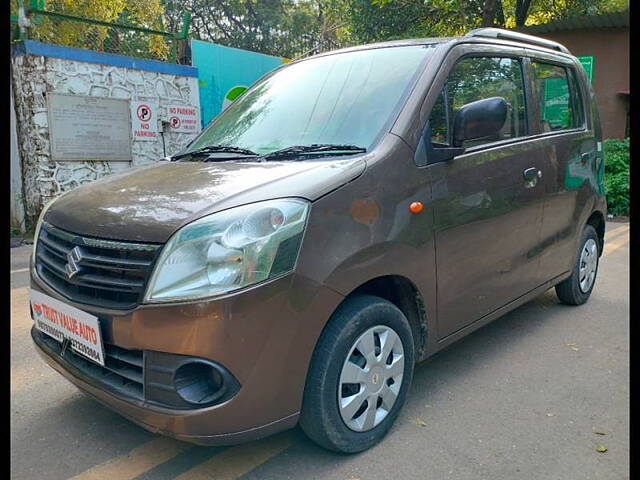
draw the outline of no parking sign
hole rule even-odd
[[[167,105],[167,116],[169,123],[171,132],[196,133],[200,130],[200,122],[199,109],[196,107],[184,105]]]
[[[151,141],[156,140],[158,133],[157,117],[158,107],[156,103],[145,101],[132,101],[131,104],[132,131],[134,140]]]

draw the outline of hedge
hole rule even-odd
[[[605,164],[605,185],[607,201],[607,207],[608,213],[617,216],[629,216],[629,164],[630,160],[629,145],[629,138],[623,140],[613,139],[608,139],[604,141]]]

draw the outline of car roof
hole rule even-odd
[[[564,57],[572,57],[568,49],[560,43],[526,34],[497,28],[482,28],[471,31],[464,36],[452,37],[438,37],[396,40],[372,43],[344,48],[321,53],[308,58],[314,58],[322,56],[378,48],[423,45],[436,45],[448,43],[452,46],[463,43],[468,43],[510,46],[537,50]]]

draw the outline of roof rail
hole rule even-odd
[[[526,34],[497,28],[480,28],[471,31],[466,34],[465,37],[477,37],[492,38],[510,40],[537,45],[556,50],[565,53],[570,54],[569,50],[564,46],[557,42]]]

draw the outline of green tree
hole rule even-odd
[[[322,3],[314,0],[177,0],[165,0],[165,12],[168,26],[175,26],[179,23],[183,10],[189,11],[192,19],[192,37],[224,45],[283,56],[290,56],[302,50],[314,40],[320,37],[327,17]]]
[[[621,11],[629,8],[629,4],[628,0],[555,0],[551,1],[529,0],[529,4],[518,10],[518,3],[526,0],[504,0],[507,10],[515,9],[515,15],[509,16],[506,27],[533,25],[578,15],[594,15],[616,11]]]
[[[621,11],[628,7],[628,0],[439,0],[340,0],[335,3],[346,3],[341,7],[350,24],[346,27],[355,43],[415,37],[452,36],[462,34],[472,29],[484,26],[496,26],[506,28],[537,24],[581,14],[598,14],[613,11]]]
[[[32,16],[39,19],[32,26],[30,36],[40,41],[68,46],[112,51],[117,47],[124,53],[147,52],[158,58],[167,58],[169,47],[164,38],[157,35],[148,35],[144,37],[114,28],[67,20],[63,20],[47,16]],[[163,28],[162,24],[164,11],[161,0],[47,0],[44,6],[47,11],[109,22],[135,25],[159,30]]]

